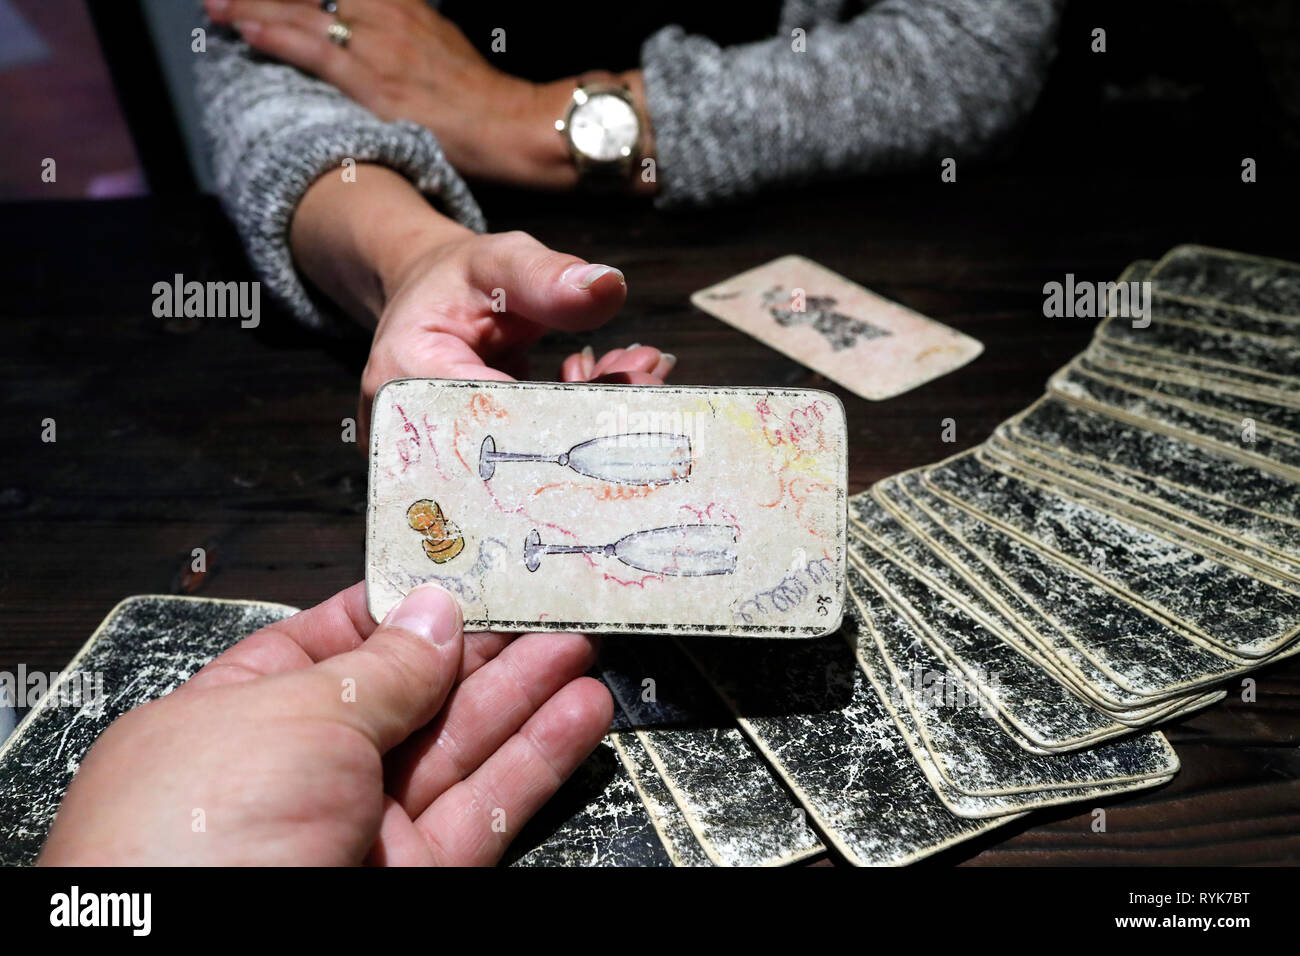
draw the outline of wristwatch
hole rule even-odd
[[[556,120],[555,127],[563,136],[578,171],[580,183],[585,185],[622,184],[629,180],[640,153],[643,123],[633,100],[626,86],[610,82],[580,80],[573,93],[563,118]]]

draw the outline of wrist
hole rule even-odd
[[[440,246],[473,235],[472,231],[438,212],[406,178],[384,166],[365,164],[358,166],[354,182],[331,175],[320,177],[304,194],[291,224],[290,239],[295,262],[317,287],[353,316],[373,324],[417,257],[428,255]]]
[[[376,310],[376,316],[406,280],[417,263],[429,258],[450,244],[474,236],[473,231],[437,211],[416,193],[420,204],[401,209],[399,213],[386,222],[378,218],[370,223],[369,267],[375,276],[381,297]]]
[[[566,78],[545,83],[531,85],[523,107],[513,118],[511,139],[525,170],[521,175],[529,186],[563,191],[577,186],[578,175],[564,138],[554,124],[564,116],[577,82],[576,78]]]
[[[617,80],[626,87],[632,99],[641,124],[639,150],[630,187],[633,193],[651,195],[657,192],[658,169],[654,131],[648,111],[642,72],[638,69],[619,74]],[[652,161],[648,168],[645,162],[646,158]]]

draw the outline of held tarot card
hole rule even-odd
[[[983,351],[978,341],[875,294],[806,258],[791,254],[691,295],[691,303],[869,400],[884,400],[905,392],[967,364]]]
[[[425,582],[438,583],[460,599],[467,629],[538,630],[813,637],[835,630],[841,620],[846,554],[846,447],[844,410],[836,397],[825,392],[791,389],[655,387],[412,380],[390,381],[376,397],[372,433],[366,573],[370,612],[381,620],[408,590]]]

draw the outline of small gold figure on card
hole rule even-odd
[[[409,526],[424,536],[423,547],[427,556],[436,563],[442,564],[455,558],[464,549],[464,538],[455,523],[446,518],[438,504],[430,499],[422,499],[413,503],[409,508],[406,515]]]

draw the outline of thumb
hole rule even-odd
[[[507,311],[546,327],[570,331],[582,331],[596,328],[612,318],[623,305],[628,290],[622,272],[610,266],[588,263],[574,256],[555,252],[525,233],[506,233],[480,248],[471,262],[472,282],[481,290],[504,289]]]
[[[463,651],[462,614],[458,603],[450,593],[433,583],[413,588],[375,631],[358,648],[322,661],[312,669],[337,682],[351,680],[352,695],[336,695],[339,702],[332,714],[369,736],[384,754],[428,722],[439,712],[461,667]]]

